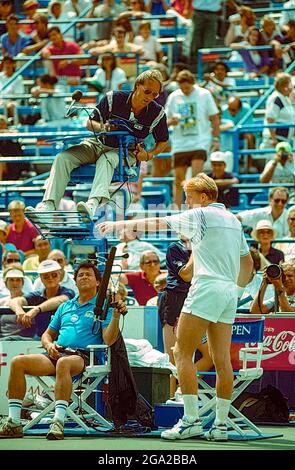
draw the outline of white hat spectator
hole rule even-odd
[[[216,152],[212,152],[210,156],[210,161],[213,162],[222,162],[226,164],[227,160],[227,156],[225,152],[219,151],[214,151]]]
[[[0,219],[0,231],[2,231],[6,232],[7,224],[5,221]]]
[[[271,230],[273,233],[273,238],[276,238],[277,234],[277,232],[273,227],[270,221],[268,220],[259,220],[257,224],[255,230],[254,228],[251,232],[251,237],[255,240],[259,241],[257,237],[257,232],[260,230],[265,230],[263,229]]]
[[[3,275],[4,279],[5,280],[9,278],[24,278],[24,273],[22,268],[20,267],[13,267],[5,270]]]
[[[42,261],[39,266],[37,272],[39,273],[37,274],[42,274],[55,271],[60,271],[61,269],[61,267],[57,261],[48,259],[43,261]]]

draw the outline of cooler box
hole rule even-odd
[[[166,368],[144,367],[132,367],[132,372],[139,392],[152,406],[156,403],[165,403],[169,399],[170,395],[170,377],[171,371]]]

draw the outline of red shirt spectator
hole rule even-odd
[[[12,201],[8,207],[12,221],[8,228],[8,233],[7,237],[6,242],[14,244],[16,248],[24,252],[26,256],[35,252],[35,249],[33,241],[39,234],[35,227],[24,217],[24,212],[25,206],[22,201]]]
[[[42,51],[42,57],[47,59],[54,55],[72,55],[83,54],[83,51],[77,43],[70,41],[65,41],[58,27],[54,26],[48,30],[48,35],[50,40],[52,44]],[[58,76],[79,77],[82,75],[80,65],[85,62],[85,60],[73,59],[57,59],[53,61],[54,75]]]
[[[140,305],[146,305],[147,301],[158,294],[154,287],[154,282],[156,278],[160,272],[160,261],[158,255],[153,251],[148,250],[142,253],[140,260],[140,268],[143,270],[140,272],[126,273],[121,275],[120,279],[121,283],[126,284],[133,290],[136,299]]]

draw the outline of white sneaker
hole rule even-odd
[[[86,214],[91,219],[89,220],[93,220],[95,216],[97,207],[99,205],[88,201],[86,202],[80,201],[77,205],[77,210],[80,214],[85,216]]]
[[[201,422],[200,420],[196,421],[192,423],[188,422],[184,417],[178,421],[178,422],[172,429],[163,431],[160,436],[164,439],[174,440],[177,439],[186,439],[194,437],[202,436],[204,434]]]
[[[228,435],[227,428],[225,424],[220,424],[222,425],[213,425],[209,431],[205,433],[205,437],[207,440],[218,441],[227,441],[228,439]]]
[[[32,214],[37,214],[40,212],[48,212],[55,211],[55,207],[53,202],[51,201],[42,201],[36,205],[36,208],[29,206],[25,208],[25,212],[34,213]]]

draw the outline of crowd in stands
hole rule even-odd
[[[164,178],[173,175],[173,195],[170,202],[176,210],[183,205],[183,181],[204,171],[215,180],[219,189],[219,201],[235,212],[248,234],[256,269],[251,282],[240,294],[240,300],[250,294],[254,300],[252,312],[257,313],[259,307],[256,294],[262,281],[264,299],[262,307],[266,313],[273,309],[273,293],[261,271],[270,264],[282,264],[285,275],[274,289],[282,294],[279,308],[295,312],[295,303],[291,298],[295,292],[295,215],[293,192],[295,180],[294,147],[295,99],[293,66],[295,57],[295,5],[293,1],[282,2],[279,13],[272,1],[264,2],[271,11],[262,16],[255,12],[255,1],[189,0],[77,0],[51,0],[46,7],[35,0],[18,1],[0,0],[0,133],[11,134],[11,138],[0,141],[0,156],[19,156],[26,153],[26,142],[19,139],[23,130],[22,125],[71,125],[71,120],[65,120],[65,110],[72,91],[81,87],[93,105],[109,91],[131,90],[138,71],[157,68],[163,74],[164,90],[156,99],[165,108],[170,134],[170,145],[163,157],[141,164],[140,180],[129,187],[132,203],[137,210],[144,207],[145,180],[149,176]],[[40,236],[35,228],[24,216],[24,201],[15,199],[2,209],[10,213],[0,221],[0,242],[2,249],[2,272],[0,276],[0,305],[9,307],[16,313],[0,315],[0,340],[16,335],[23,337],[41,335],[52,313],[61,302],[73,297],[77,292],[67,254]],[[120,295],[124,298],[132,296],[139,305],[156,304],[160,293],[166,289],[166,251],[169,241],[156,246],[144,239],[144,235],[120,233],[117,240],[118,254],[130,254],[120,262]],[[162,25],[159,15],[177,19],[177,24],[186,31],[180,41],[174,28],[172,63],[160,33]],[[267,201],[241,208],[239,183],[256,181]],[[21,171],[36,170],[34,165],[6,163],[0,161],[0,181],[23,179]],[[250,152],[239,155],[235,154],[231,134],[245,117],[247,125],[257,126],[239,133],[239,150]],[[35,118],[30,115],[25,118],[17,113],[24,104],[41,108]],[[213,50],[212,57],[203,55],[203,73],[200,78],[197,59],[199,49]],[[41,73],[32,76],[30,68],[23,65],[34,56]],[[262,107],[252,109],[259,98],[273,87]],[[226,48],[225,57],[213,49]],[[74,27],[71,21],[79,16]]]

